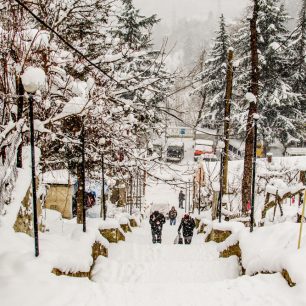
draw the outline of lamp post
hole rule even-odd
[[[253,157],[252,176],[252,187],[251,204],[250,227],[250,232],[254,231],[253,230],[254,220],[254,215],[255,197],[255,193],[256,173],[256,159],[257,139],[257,122],[259,118],[259,115],[256,113],[253,114],[254,127],[254,131],[253,148]]]
[[[34,99],[33,98],[33,94],[35,94],[37,90],[43,87],[45,83],[45,74],[43,70],[39,68],[29,67],[25,71],[21,77],[23,85],[25,90],[29,95],[29,114],[30,136],[31,158],[32,189],[32,194],[33,216],[34,242],[35,246],[35,256],[38,257],[39,255],[38,227],[37,206],[36,183],[35,158],[35,151],[34,130],[34,126],[33,103]]]
[[[105,174],[104,167],[104,153],[102,148],[101,155],[101,173],[102,179],[101,186],[102,184],[101,193],[101,206],[100,217],[104,217],[103,218],[104,221],[106,218],[106,209],[105,196],[105,192],[104,188],[105,184],[105,179],[104,172]],[[104,146],[106,141],[105,138],[101,138],[99,141],[99,145]]]
[[[223,141],[219,141],[218,146],[218,147],[220,150],[220,175],[219,173],[220,188],[218,202],[218,215],[219,223],[221,223],[221,212],[222,208],[223,186],[223,157],[224,153],[223,151],[225,147],[225,143]]]
[[[86,201],[87,197],[86,196],[86,192],[85,187],[86,189],[85,178],[85,128],[84,123],[83,121],[80,138],[81,142],[81,164],[82,182],[81,180],[82,188],[82,205],[83,225],[83,232],[86,232]]]

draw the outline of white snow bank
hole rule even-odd
[[[100,230],[105,229],[115,229],[120,228],[120,223],[115,219],[108,218],[105,220],[104,220],[101,218],[94,218],[90,219],[87,219],[89,226],[95,227]]]
[[[257,272],[265,271],[274,272],[281,272],[284,268],[288,271],[294,282],[300,283],[306,281],[306,233],[304,232],[302,237],[303,245],[302,249],[297,250],[298,234],[300,225],[296,223],[290,223],[288,222],[260,228],[255,228],[253,234],[246,231],[240,232],[239,242],[242,253],[242,263],[246,270],[246,274],[251,275]]]
[[[246,229],[243,223],[239,222],[224,222],[224,221],[220,223],[216,220],[212,222],[207,220],[203,221],[208,225],[206,229],[205,237],[206,238],[214,228],[214,230],[227,231],[231,231],[232,234],[224,241],[220,243],[217,244],[217,252],[221,252],[231,246],[236,244],[239,240],[240,231],[241,232],[246,230]]]
[[[73,278],[64,276],[58,277],[51,273],[57,259],[57,264],[63,269],[70,270],[71,264],[66,262],[68,254],[75,252],[75,257],[80,256],[85,256],[85,258],[79,258],[80,262],[76,262],[73,258],[69,257],[74,263],[74,268],[82,268],[87,269],[86,265],[90,262],[89,252],[80,250],[85,246],[81,244],[74,244],[56,235],[40,234],[40,256],[36,258],[34,255],[34,239],[22,233],[15,233],[11,230],[7,228],[0,230],[0,282],[5,285],[0,287],[1,295],[1,305],[29,305],[33,306],[46,305],[56,305],[60,306],[69,305],[92,305],[89,301],[91,296],[97,296],[98,301],[103,299],[103,295],[97,290],[92,282],[86,278]],[[72,245],[74,249],[69,249]]]

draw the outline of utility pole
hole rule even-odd
[[[244,167],[242,185],[242,213],[245,214],[247,213],[247,205],[250,200],[251,192],[252,168],[253,138],[254,140],[253,119],[253,114],[256,113],[257,109],[256,101],[249,102],[250,103],[247,121],[246,132]],[[251,93],[257,98],[259,94],[259,65],[257,43],[257,22],[259,7],[258,0],[254,0],[254,6],[252,19],[250,21],[251,43]]]
[[[223,194],[227,193],[228,186],[228,164],[229,156],[228,158],[229,150],[229,140],[230,120],[231,98],[232,98],[233,76],[233,59],[234,53],[232,48],[229,48],[228,52],[227,61],[226,87],[225,99],[224,116],[224,142],[225,146],[223,150],[224,155],[222,159],[223,163],[222,170],[223,168],[222,187],[222,192]]]

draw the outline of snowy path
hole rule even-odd
[[[213,243],[204,243],[202,235],[195,235],[191,245],[174,245],[173,242],[176,236],[178,225],[170,227],[169,220],[164,226],[161,245],[154,245],[151,241],[151,233],[149,224],[146,219],[140,228],[133,229],[133,233],[127,235],[126,242],[122,242],[116,245],[111,245],[109,251],[109,258],[102,258],[95,266],[93,279],[100,288],[102,299],[100,305],[113,306],[149,306],[153,305],[170,306],[240,306],[289,306],[293,305],[302,306],[301,302],[296,299],[298,288],[290,288],[280,274],[249,276],[239,277],[240,270],[236,256],[226,259],[220,259]],[[146,197],[147,203],[167,203],[171,206],[177,206],[178,194],[181,186],[170,186],[161,181],[159,183],[153,182],[149,183]],[[184,161],[180,164],[170,166],[182,174],[192,165],[192,141],[184,140],[187,151]],[[168,176],[171,171],[165,167],[157,170],[162,176]],[[185,210],[179,210],[179,217],[183,214]]]
[[[161,245],[153,245],[151,241],[150,230],[147,220],[142,227],[134,230],[134,234],[129,234],[126,242],[111,246],[108,259],[102,258],[95,268],[93,280],[99,284],[102,291],[103,300],[100,305],[114,306],[161,305],[174,306],[227,305],[252,305],[261,306],[265,305],[274,306],[299,304],[293,302],[293,289],[289,288],[287,284],[280,275],[261,275],[253,277],[239,277],[239,269],[236,257],[220,260],[213,244],[204,244],[200,235],[195,237],[192,245],[174,245],[173,240],[176,234],[177,226],[171,227],[166,223],[163,232],[163,241]]]

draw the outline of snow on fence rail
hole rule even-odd
[[[0,175],[0,215],[4,213],[4,205],[10,202],[11,195],[17,176],[17,149],[21,142],[21,132],[17,131],[11,135],[7,140],[8,145],[6,145],[5,151],[5,155],[2,160],[3,164],[0,167],[1,168]],[[3,149],[4,145],[0,148]]]

